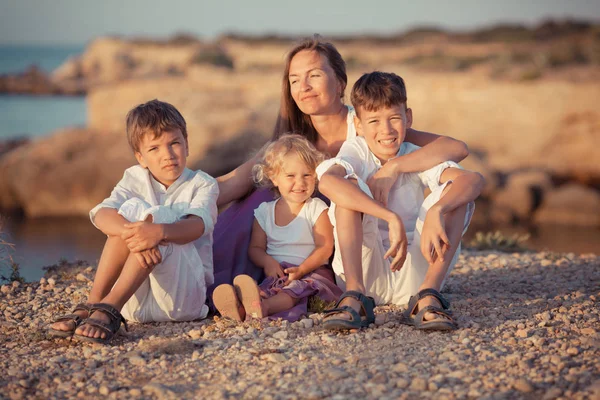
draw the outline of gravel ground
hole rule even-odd
[[[329,333],[320,328],[322,316],[318,314],[292,324],[279,321],[264,323],[257,321],[239,324],[217,318],[184,323],[131,324],[129,333],[122,330],[110,345],[90,345],[64,339],[47,339],[42,331],[54,315],[66,312],[76,303],[85,300],[94,270],[86,265],[64,265],[50,270],[40,282],[1,286],[0,298],[0,398],[96,397],[123,398],[216,398],[315,399],[376,398],[403,399],[424,398],[447,399],[481,398],[490,399],[600,399],[600,257],[593,255],[530,253],[464,252],[444,289],[461,327],[453,333],[422,333],[399,323],[400,306],[377,307],[377,321],[370,328],[348,333]]]

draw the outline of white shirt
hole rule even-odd
[[[217,218],[217,207],[216,203],[219,191],[216,179],[201,171],[193,171],[186,168],[178,179],[167,188],[159,182],[154,179],[148,170],[140,166],[136,165],[125,170],[123,177],[113,190],[110,196],[90,211],[90,218],[93,224],[97,227],[94,221],[97,212],[102,208],[110,208],[118,210],[129,199],[138,198],[153,206],[164,206],[176,213],[181,219],[188,215],[194,215],[202,218],[205,226],[204,234],[194,242],[195,246],[206,269],[206,282],[211,285],[214,280],[212,246],[213,239],[212,235]]]
[[[255,217],[261,227],[265,232],[267,236],[267,246],[266,253],[271,256],[279,262],[287,262],[292,264],[299,265],[314,251],[315,247],[313,229],[314,225],[322,213],[329,208],[320,198],[311,198],[306,201],[301,210],[294,220],[284,226],[278,226],[275,222],[275,206],[279,199],[269,202],[263,202],[254,212]]]
[[[409,245],[413,238],[419,211],[424,199],[424,190],[426,186],[433,190],[441,185],[440,180],[442,172],[447,168],[461,168],[457,163],[449,161],[440,164],[428,170],[416,173],[401,173],[390,191],[388,199],[388,208],[400,216],[405,226]],[[361,188],[369,193],[366,183],[370,177],[376,173],[382,166],[380,161],[369,149],[365,139],[361,135],[348,140],[343,144],[337,157],[325,161],[318,166],[317,175],[319,179],[332,165],[342,165],[346,170],[347,177],[358,178]],[[389,249],[389,238],[388,225],[386,221],[379,220],[379,229],[385,249]],[[420,147],[407,142],[403,142],[396,156],[406,155],[415,151]]]

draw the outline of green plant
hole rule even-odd
[[[528,249],[523,245],[530,238],[530,234],[514,234],[509,237],[498,231],[490,232],[485,233],[481,232],[477,232],[474,239],[469,242],[467,247],[476,250],[494,250],[506,252],[525,251]]]
[[[234,64],[233,60],[222,47],[218,46],[213,46],[211,47],[206,47],[199,50],[196,55],[192,58],[191,63],[194,64],[208,64],[216,66],[225,67],[229,69],[234,69]]]
[[[321,313],[328,309],[332,308],[335,304],[334,300],[331,302],[327,302],[323,300],[317,296],[310,296],[308,300],[308,303],[307,308],[309,312],[317,313]]]
[[[22,283],[24,282],[24,278],[20,274],[19,264],[14,261],[12,257],[12,253],[14,250],[14,244],[7,242],[4,238],[1,230],[2,226],[2,221],[0,221],[0,268],[10,270],[10,275],[8,276],[0,275],[0,281],[12,282],[15,281]]]

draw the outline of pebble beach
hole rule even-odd
[[[295,323],[250,321],[240,324],[214,317],[199,321],[174,323],[130,324],[128,332],[122,329],[109,345],[84,344],[70,339],[47,339],[45,329],[54,316],[69,312],[74,305],[86,300],[95,268],[84,263],[58,265],[50,268],[40,282],[3,284],[0,291],[0,398],[108,398],[299,399],[429,399],[600,399],[600,257],[592,254],[582,255],[541,252],[511,253],[464,251],[443,292],[449,300],[460,327],[457,331],[425,333],[400,323],[401,306],[381,306],[376,309],[376,323],[359,331],[336,333],[321,329],[322,315],[314,313]]]

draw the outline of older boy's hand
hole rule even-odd
[[[384,258],[394,257],[390,264],[391,271],[397,271],[401,269],[407,257],[407,245],[408,243],[404,226],[400,217],[394,214],[394,217],[388,221],[389,235],[390,247],[384,256]]]
[[[159,244],[164,238],[164,227],[160,224],[156,224],[146,221],[142,222],[129,223],[124,225],[125,229],[121,236],[121,237],[126,243],[131,252],[139,252],[153,248]]]
[[[431,264],[437,258],[443,261],[445,252],[450,246],[450,241],[447,236],[445,229],[445,221],[440,209],[434,205],[428,210],[421,235],[421,251],[426,260]]]
[[[398,174],[391,163],[386,163],[383,167],[378,170],[375,174],[368,179],[367,183],[375,200],[387,208],[389,194],[392,187],[398,178]]]
[[[151,269],[162,261],[162,257],[158,248],[154,246],[153,248],[133,253],[136,258],[142,267],[147,269]]]

